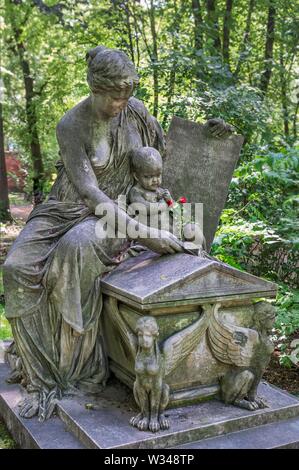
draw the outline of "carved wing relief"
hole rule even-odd
[[[178,365],[181,361],[185,359],[199,343],[207,330],[212,313],[216,305],[209,305],[203,307],[204,312],[200,318],[187,327],[168,338],[163,344],[162,348],[164,360],[165,376],[169,375]]]
[[[234,325],[221,319],[218,312],[221,304],[217,304],[210,321],[208,332],[209,343],[212,351],[216,359],[223,363],[240,367],[249,367],[255,348],[259,342],[259,335],[255,330]]]
[[[130,327],[124,320],[118,308],[118,302],[114,297],[109,297],[108,301],[108,306],[107,310],[109,313],[109,318],[111,322],[119,333],[119,340],[124,353],[127,358],[131,357],[134,361],[136,356],[137,350],[137,338],[136,334],[132,331]]]

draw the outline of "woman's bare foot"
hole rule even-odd
[[[32,417],[37,415],[39,410],[39,394],[37,393],[33,393],[29,395],[29,396],[19,403],[20,410],[19,411],[19,415],[24,418],[32,418]]]

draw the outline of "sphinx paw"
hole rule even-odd
[[[266,400],[262,399],[262,398],[257,396],[254,400],[254,402],[259,409],[265,408],[269,407],[269,406]]]
[[[139,421],[143,418],[143,414],[141,413],[139,413],[139,414],[135,416],[130,419],[130,424],[135,427],[139,427],[138,426]]]
[[[144,431],[148,430],[149,426],[149,422],[148,418],[142,417],[144,418],[139,419],[138,424],[137,422],[137,427],[140,431]]]
[[[159,419],[159,421],[160,429],[165,430],[165,429],[169,429],[170,425],[169,420],[163,415],[161,415]]]
[[[156,419],[151,419],[149,425],[149,430],[152,432],[156,432],[160,430],[160,425],[158,420]]]
[[[244,399],[237,399],[239,400],[235,400],[234,405],[244,409],[246,409],[250,411],[256,411],[258,408],[258,406],[255,401],[251,401]]]

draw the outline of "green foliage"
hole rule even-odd
[[[299,331],[299,290],[292,290],[283,284],[279,290],[276,303],[277,308],[276,315],[276,338],[275,338],[278,345],[278,349],[280,350],[280,363],[287,367],[292,367],[299,364],[298,344],[299,340],[297,339],[292,339],[294,334]]]
[[[3,260],[0,260],[0,341],[8,339],[12,337],[11,329],[8,321],[5,317],[5,311],[4,296],[3,279],[3,275],[1,267],[1,261]],[[0,238],[1,236],[1,231],[0,233]],[[0,446],[1,448],[1,443]]]
[[[281,285],[278,294],[276,301],[277,310],[276,315],[276,326],[279,330],[282,336],[287,336],[291,335],[299,329],[299,290],[297,289],[292,290],[285,285]]]
[[[260,88],[261,76],[267,64],[263,60],[265,46],[268,0],[262,0],[254,8],[249,28],[248,42],[244,43],[248,0],[235,0],[233,7],[230,27],[229,64],[223,60],[222,49],[215,46],[215,27],[209,16],[204,2],[200,2],[200,14],[203,21],[196,24],[196,12],[192,7],[193,2],[178,0],[148,2],[106,0],[47,2],[48,11],[37,6],[40,2],[33,2],[5,0],[1,13],[1,30],[3,34],[1,70],[3,74],[5,129],[6,141],[14,144],[20,149],[22,161],[31,169],[31,159],[25,109],[25,93],[21,66],[17,51],[13,25],[21,31],[21,39],[34,81],[34,105],[37,115],[37,125],[41,144],[46,177],[50,182],[58,154],[55,132],[55,127],[61,116],[89,92],[85,79],[85,54],[88,49],[98,44],[122,48],[134,61],[141,78],[141,85],[136,95],[153,108],[154,90],[158,95],[158,118],[166,129],[173,114],[201,121],[209,117],[219,116],[236,126],[237,130],[245,135],[247,145],[271,145],[275,136],[280,143],[293,142],[297,135],[296,122],[297,99],[296,92],[296,50],[298,39],[295,16],[296,4],[294,0],[288,2],[276,1],[276,28],[270,85],[266,98],[262,94]],[[216,7],[216,16],[220,38],[222,33],[226,4],[225,0],[218,0]],[[287,135],[283,127],[287,111],[289,129]],[[286,112],[283,107],[283,90],[288,95],[285,103]],[[200,44],[194,42],[197,34],[200,38]],[[60,5],[60,14],[53,8]],[[155,42],[157,46],[157,58],[154,53]],[[156,83],[153,76],[154,69],[157,73]],[[154,30],[151,21],[154,17]],[[29,180],[33,175],[30,170]]]
[[[262,276],[278,283],[279,290],[276,302],[277,312],[274,338],[278,346],[281,364],[287,367],[293,367],[298,364],[298,350],[294,338],[299,331],[299,280],[298,197],[298,190],[299,156],[297,148],[283,148],[278,152],[270,151],[267,147],[260,150],[259,154],[252,156],[250,161],[243,161],[236,170],[232,181],[227,205],[222,215],[220,225],[212,249],[212,253],[222,260],[240,269],[246,269],[258,276]]]
[[[244,269],[250,269],[254,274],[267,276],[275,281],[287,283],[291,286],[297,287],[299,281],[298,262],[299,241],[298,236],[298,182],[299,160],[298,148],[286,148],[276,152],[255,156],[251,161],[242,163],[236,170],[231,185],[227,206],[221,217],[221,222],[213,248],[213,253],[224,259],[234,259],[238,266]]]
[[[4,299],[3,282],[3,278],[2,271],[0,268],[0,341],[12,338],[12,335],[11,328],[8,321],[5,317],[5,308]]]
[[[0,340],[6,340],[12,338],[12,335],[11,328],[8,321],[5,317],[5,308],[4,303],[0,301]]]
[[[226,206],[212,250],[222,260],[240,269],[245,269],[289,287],[289,292],[298,286],[298,180],[299,160],[297,138],[298,89],[297,71],[298,27],[296,0],[275,0],[275,23],[273,57],[265,59],[269,0],[253,1],[253,11],[249,17],[249,0],[234,0],[230,25],[230,44],[225,52],[223,45],[223,27],[227,2],[223,0],[215,1],[216,9],[212,19],[207,9],[207,2],[200,2],[199,12],[193,9],[196,2],[181,0],[156,0],[152,2],[129,0],[75,0],[36,2],[4,0],[0,13],[1,45],[1,71],[3,83],[1,100],[3,104],[5,142],[19,149],[21,161],[29,171],[26,187],[27,194],[31,191],[33,172],[26,111],[26,97],[22,69],[14,29],[20,30],[19,44],[23,46],[33,80],[33,106],[37,119],[36,126],[41,144],[46,179],[45,192],[49,191],[55,176],[55,163],[58,158],[58,149],[55,134],[56,124],[64,113],[87,95],[85,52],[98,44],[121,48],[133,59],[142,82],[135,96],[145,101],[153,113],[155,98],[158,103],[157,117],[166,131],[173,114],[201,122],[210,117],[220,117],[236,127],[237,131],[246,137],[239,165],[235,172]],[[294,314],[289,318],[290,330],[285,330],[284,314],[277,313],[281,333],[289,335],[297,328]],[[270,79],[266,93],[262,92],[261,81],[267,68]],[[280,313],[280,301],[293,295],[282,290],[278,300]],[[47,11],[38,7],[43,4],[47,6]]]
[[[8,432],[6,428],[2,422],[0,420],[0,449],[12,449],[16,448],[16,444],[11,437]]]

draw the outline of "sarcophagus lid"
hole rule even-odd
[[[127,260],[102,279],[103,292],[112,295],[125,303],[146,310],[155,307],[171,305],[197,304],[201,303],[240,298],[275,297],[277,288],[275,284],[234,268],[212,258],[202,258],[186,254],[165,255],[161,256],[150,251],[146,251],[138,256]]]

